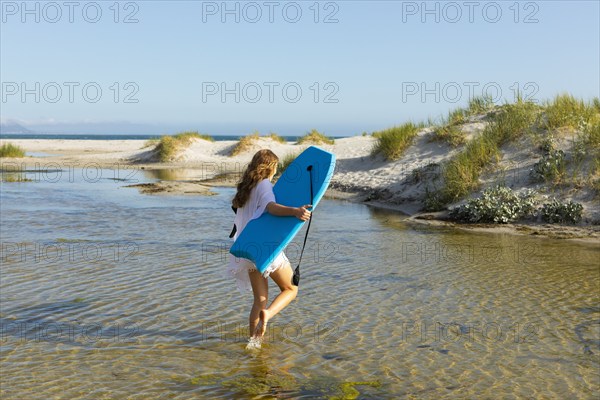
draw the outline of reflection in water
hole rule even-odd
[[[156,198],[120,188],[125,183],[112,179],[83,179],[77,172],[74,179],[39,180],[34,183],[2,184],[2,273],[0,277],[0,359],[2,370],[0,396],[4,399],[77,397],[93,391],[96,397],[121,398],[136,395],[147,398],[224,398],[261,396],[274,398],[345,398],[433,397],[480,398],[504,397],[591,398],[600,388],[599,364],[600,346],[600,275],[598,246],[539,238],[492,233],[479,233],[408,225],[401,215],[343,202],[324,200],[315,212],[303,264],[304,275],[297,300],[271,322],[267,342],[260,351],[245,351],[247,315],[253,295],[239,295],[233,282],[221,277],[227,258],[233,189],[215,188],[219,196],[187,198],[177,196]],[[301,234],[287,250],[292,263],[298,262]],[[138,174],[135,178],[142,181],[151,177]],[[278,292],[271,283],[271,298]],[[109,170],[100,175],[112,178]]]
[[[231,171],[225,174],[220,171],[224,170],[224,166],[213,163],[207,163],[199,168],[184,168],[174,169],[170,168],[160,169],[148,169],[140,170],[143,172],[143,176],[147,179],[168,180],[172,181],[183,180],[205,180],[222,179],[228,177],[238,178],[240,175],[242,166],[237,166],[238,170]],[[227,168],[233,168],[231,165]]]
[[[17,172],[0,172],[0,182],[32,182],[32,179],[28,178],[26,174],[25,173]]]

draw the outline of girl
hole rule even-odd
[[[281,252],[262,275],[251,261],[241,258],[237,258],[230,254],[229,264],[227,268],[228,274],[236,278],[238,289],[242,291],[252,289],[254,296],[254,300],[249,319],[249,333],[251,342],[261,339],[265,333],[268,321],[283,309],[296,297],[298,289],[292,282],[293,271],[285,254]],[[266,148],[257,152],[244,172],[237,186],[237,192],[232,202],[233,207],[237,209],[234,223],[236,228],[234,241],[243,230],[248,222],[259,217],[265,212],[278,216],[294,216],[303,221],[308,220],[310,216],[309,205],[298,207],[288,207],[277,203],[273,191],[271,181],[277,170],[278,158],[273,152]],[[268,279],[269,275],[275,282],[281,291],[267,308],[268,292]]]

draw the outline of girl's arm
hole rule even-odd
[[[313,207],[310,205],[305,205],[301,207],[292,207],[284,206],[275,202],[270,202],[266,208],[269,213],[276,216],[294,216],[300,220],[305,221],[310,218],[311,212],[307,208]]]

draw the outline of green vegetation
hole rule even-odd
[[[499,146],[519,138],[525,134],[532,132],[534,124],[540,116],[541,108],[534,103],[518,98],[517,102],[513,104],[504,104],[501,108],[493,117],[489,124],[484,131],[484,134],[488,136]]]
[[[486,113],[490,111],[494,108],[494,104],[493,100],[491,96],[481,96],[479,97],[475,97],[469,100],[468,111],[470,115],[476,115]]]
[[[469,142],[462,151],[449,161],[443,170],[444,186],[440,195],[440,200],[445,204],[461,199],[479,186],[479,177],[486,166],[493,161],[500,159],[500,146],[510,141],[517,139],[530,131],[539,114],[539,108],[531,102],[525,102],[520,99],[514,104],[506,104],[497,112],[481,134]]]
[[[356,382],[345,382],[340,384],[339,388],[342,393],[340,396],[334,396],[330,397],[330,400],[351,400],[359,398],[361,394],[354,386],[362,386],[381,387],[381,383],[378,381],[358,381]]]
[[[197,131],[187,131],[176,134],[173,137],[178,140],[191,142],[193,138],[194,139],[200,139],[212,142],[214,142],[214,137],[213,139],[210,135],[197,133],[199,132]]]
[[[254,132],[254,133],[241,138],[236,145],[231,151],[230,156],[234,156],[245,152],[251,148],[259,138],[259,132]]]
[[[563,94],[555,97],[553,101],[547,103],[545,112],[546,118],[546,126],[548,129],[565,128],[571,128],[573,129],[582,128],[589,124],[599,123],[600,115],[600,111],[599,107],[600,101],[596,98],[593,102],[587,103],[568,94]]]
[[[275,133],[271,133],[265,137],[272,139],[274,141],[284,144],[286,143],[286,140],[282,137],[278,135]]]
[[[0,174],[0,181],[9,183],[22,182],[32,182],[33,180],[26,177],[27,176],[23,173],[8,172],[4,172]]]
[[[322,133],[313,128],[311,131],[297,141],[297,144],[327,144],[334,145],[334,139],[327,137]]]
[[[431,136],[430,141],[440,141],[445,142],[454,147],[458,147],[466,142],[466,137],[460,127],[453,125],[445,125],[440,127],[439,127],[433,132]]]
[[[424,200],[424,204],[421,211],[431,212],[440,211],[445,209],[445,204],[444,200],[441,196],[440,191],[431,191],[426,188],[426,191]]]
[[[600,197],[600,122],[598,122],[593,125],[585,129],[583,135],[583,139],[587,150],[591,155],[591,165],[589,173],[590,181],[591,186],[595,193],[596,197]]]
[[[591,187],[594,193],[594,197],[596,198],[600,198],[600,177],[596,177],[596,178],[591,180]],[[600,170],[600,165],[596,165],[596,170]]]
[[[378,139],[373,148],[372,155],[375,155],[381,153],[385,158],[385,159],[390,161],[399,159],[410,145],[413,143],[418,131],[418,127],[410,122],[402,125],[393,127],[382,131],[374,132],[373,136]]]
[[[574,151],[580,154],[580,156],[591,155],[595,158],[600,158],[600,121],[587,125],[580,131],[575,139],[574,144]]]
[[[556,182],[564,176],[565,170],[565,153],[561,150],[555,150],[553,149],[546,153],[533,167],[531,174],[532,178],[537,181],[552,182]]]
[[[485,190],[480,198],[469,199],[467,203],[455,208],[450,211],[450,217],[459,221],[475,223],[481,222],[494,223],[509,223],[521,219],[533,216],[535,212],[535,192],[530,190],[521,194],[517,194],[507,187],[499,186]]]
[[[236,145],[231,151],[230,156],[235,156],[239,154],[243,153],[251,149],[254,145],[261,137],[259,131],[254,131],[253,133],[241,138]],[[285,144],[286,143],[285,139],[275,133],[271,133],[267,135],[262,137],[270,139],[279,143]]]
[[[544,203],[540,211],[543,221],[550,223],[569,223],[574,224],[580,222],[582,218],[583,206],[580,204],[569,201],[565,203],[561,202],[554,198],[550,203]]]
[[[535,218],[539,214],[543,221],[550,223],[577,223],[581,221],[583,209],[581,204],[570,201],[564,203],[554,199],[549,203],[543,204],[541,208],[536,208],[536,192],[531,190],[518,194],[506,187],[497,186],[484,191],[481,198],[469,199],[467,203],[455,208],[450,211],[450,217],[458,221],[475,223],[479,222],[496,223],[508,223],[527,218]]]
[[[457,147],[466,143],[466,136],[458,125],[466,124],[470,116],[477,115],[489,112],[495,107],[491,97],[474,97],[469,102],[468,109],[457,108],[457,109],[450,111],[447,118],[442,118],[441,123],[434,130],[431,136],[431,141],[438,141],[445,142],[454,147]],[[429,126],[434,125],[430,119]]]
[[[592,149],[596,151],[600,151],[600,121],[597,121],[593,124],[589,125],[584,129],[583,133],[585,137],[585,141],[587,146]]]
[[[25,157],[25,149],[24,151],[21,147],[11,144],[13,143],[4,143],[0,148],[0,157],[20,158]]]
[[[468,194],[479,186],[479,177],[485,167],[491,162],[498,159],[500,155],[499,150],[496,144],[488,135],[483,134],[469,141],[464,150],[459,153],[446,164],[442,170],[444,182],[440,199],[445,204],[458,200]]]
[[[447,123],[450,125],[455,125],[467,123],[469,115],[467,111],[461,108],[457,108],[457,109],[450,111],[448,116]]]
[[[142,147],[142,149],[150,147],[155,147],[159,144],[160,140],[161,139],[148,139],[144,144]]]
[[[199,134],[197,131],[185,131],[172,136],[162,136],[155,148],[156,153],[160,161],[163,162],[171,161],[179,151],[188,146],[196,139],[200,139],[210,141],[215,141],[211,136]]]
[[[281,159],[280,160],[278,164],[278,175],[281,175],[290,164],[298,157],[299,153],[288,153]]]
[[[441,187],[428,185],[425,189],[423,211],[438,211],[468,195],[480,187],[480,175],[502,157],[502,146],[513,142],[521,155],[524,147],[532,141],[539,146],[542,156],[529,173],[535,181],[557,184],[569,190],[580,189],[590,189],[595,198],[600,197],[600,98],[588,102],[577,99],[570,95],[560,95],[541,106],[519,97],[516,102],[496,106],[490,97],[473,98],[469,102],[468,108],[451,110],[439,123],[429,120],[429,126],[434,126],[430,141],[443,141],[455,147],[465,145],[463,149],[442,165],[441,169],[431,181],[440,179]],[[486,191],[481,198],[469,200],[466,204],[451,211],[452,217],[460,221],[505,223],[532,216],[551,222],[563,222],[576,223],[581,220],[582,204],[551,202],[538,209],[534,208],[534,195],[530,192],[518,195],[506,188],[497,187]],[[461,127],[471,116],[485,114],[488,123],[481,133],[466,143]],[[568,128],[576,130],[570,150],[556,149],[554,136],[559,135],[560,145],[564,148],[566,139],[559,128]],[[405,149],[410,143],[410,135],[404,135],[401,140],[395,140],[403,144],[388,147]],[[419,172],[411,180],[415,183],[422,179]],[[403,155],[401,150],[394,153],[394,159]],[[379,138],[383,136],[382,131],[373,135]]]

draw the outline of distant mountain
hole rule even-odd
[[[29,134],[34,133],[34,132],[16,123],[12,122],[0,122],[0,134]]]

